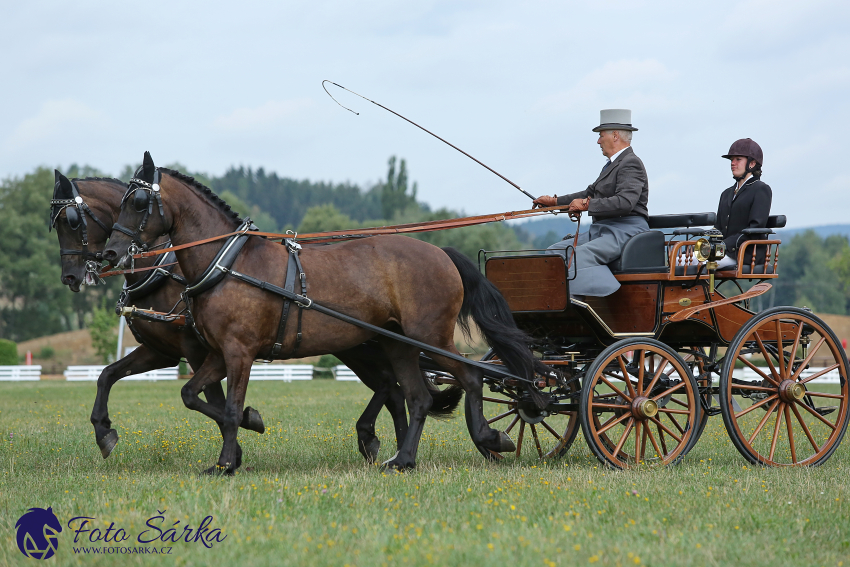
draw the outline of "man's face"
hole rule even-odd
[[[617,152],[616,148],[619,138],[612,130],[604,130],[599,133],[599,137],[597,141],[601,148],[602,152],[605,157],[609,158]]]
[[[741,177],[745,174],[747,166],[747,158],[744,156],[733,156],[730,161],[731,161],[731,170],[734,178]]]

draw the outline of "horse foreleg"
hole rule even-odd
[[[239,427],[262,434],[266,430],[260,413],[255,409],[249,406],[244,409],[243,417]],[[225,396],[220,381],[208,383],[203,390],[204,396],[208,402],[223,412],[225,403]]]
[[[225,359],[228,378],[228,390],[220,427],[223,438],[222,450],[217,465],[206,472],[210,473],[220,473],[232,475],[241,464],[241,449],[237,440],[239,425],[243,417],[244,405],[253,357],[243,349],[235,348],[225,354]]]
[[[94,427],[97,443],[104,459],[108,458],[118,441],[118,435],[116,430],[111,428],[111,422],[108,411],[108,400],[111,388],[118,380],[130,375],[139,374],[152,370],[171,367],[177,364],[177,360],[165,357],[153,351],[143,344],[127,356],[107,366],[100,375],[97,382],[97,392],[90,420]]]

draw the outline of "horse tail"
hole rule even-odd
[[[454,385],[441,390],[432,385],[429,381],[425,381],[433,401],[431,408],[428,412],[428,415],[437,419],[445,419],[450,418],[462,399],[464,391],[460,386]]]
[[[450,247],[441,248],[449,256],[459,273],[463,284],[464,298],[458,318],[458,323],[465,337],[470,341],[470,318],[474,321],[482,333],[487,343],[510,371],[514,374],[532,380],[538,362],[528,345],[532,342],[531,337],[516,326],[507,302],[496,287],[482,275],[475,264],[459,251]],[[535,397],[536,390],[531,387],[532,396]]]

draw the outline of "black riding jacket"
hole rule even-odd
[[[728,255],[736,258],[740,245],[749,238],[741,233],[744,228],[766,228],[772,200],[772,191],[769,185],[754,178],[749,178],[735,196],[735,190],[737,183],[723,192],[720,197],[715,227],[723,233]],[[750,254],[748,253],[744,263],[750,263]],[[764,239],[764,235],[757,235],[752,238]]]

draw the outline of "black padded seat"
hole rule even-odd
[[[659,215],[650,216],[647,218],[650,229],[691,228],[689,227],[701,226],[714,227],[716,220],[716,213],[712,212],[706,212],[702,213],[691,213],[681,214]]]
[[[754,271],[753,269],[752,274],[761,275],[767,274],[769,275],[774,273],[773,264],[768,264],[766,272],[764,265],[756,265]],[[722,277],[733,277],[737,269],[736,265],[716,273]],[[742,273],[745,274],[751,274],[750,265],[744,265]]]
[[[620,257],[608,265],[613,273],[667,273],[665,239],[664,234],[659,231],[648,231],[636,235],[627,241]]]
[[[787,220],[785,215],[773,215],[768,217],[766,228],[771,228],[769,229],[778,228],[784,228]]]
[[[675,271],[675,276],[696,276],[699,271],[700,265],[698,264],[691,264],[684,266],[676,266]],[[708,273],[707,268],[703,268],[702,275],[706,274]]]

